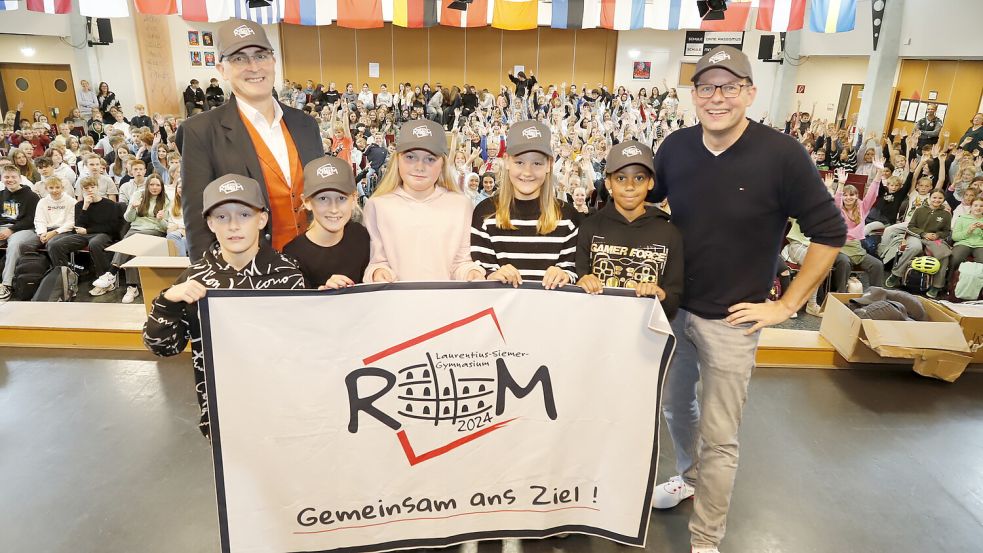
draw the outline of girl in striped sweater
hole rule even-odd
[[[508,133],[505,169],[500,190],[495,196],[484,200],[476,206],[472,219],[471,238],[471,257],[489,273],[487,279],[519,286],[524,279],[539,280],[546,289],[554,289],[575,281],[575,269],[578,213],[568,204],[560,202],[553,191],[553,158],[550,129],[545,125],[531,120],[514,124]]]

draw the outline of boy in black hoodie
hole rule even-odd
[[[0,175],[4,187],[0,193],[0,246],[6,246],[6,257],[0,284],[0,301],[10,299],[13,280],[17,260],[24,251],[40,248],[41,244],[39,238],[34,229],[34,220],[36,208],[39,198],[29,187],[22,185],[21,175],[17,168],[9,164],[0,168]]]
[[[207,289],[304,289],[304,276],[292,260],[275,251],[260,235],[268,220],[268,210],[258,182],[253,179],[231,173],[213,181],[203,191],[203,212],[208,226],[217,239],[200,260],[189,267],[177,280],[173,286],[162,292],[154,302],[143,332],[144,343],[151,352],[159,356],[172,356],[181,353],[190,340],[200,412],[199,429],[206,437],[210,436],[200,322],[196,302],[204,297]]]
[[[612,148],[607,157],[605,187],[614,200],[583,222],[579,229],[576,263],[577,274],[581,276],[577,284],[590,294],[602,293],[604,286],[635,289],[637,295],[658,297],[668,318],[673,319],[680,303],[684,278],[683,267],[682,239],[680,233],[670,221],[667,213],[656,207],[646,207],[644,202],[647,194],[654,186],[653,154],[650,148],[637,141],[625,141]]]

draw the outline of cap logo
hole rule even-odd
[[[321,178],[327,178],[331,176],[336,175],[339,173],[336,167],[331,164],[326,164],[319,167],[316,172],[317,176]]]
[[[432,132],[426,125],[422,125],[416,127],[412,129],[412,134],[417,138],[422,138],[428,136],[433,136]]]
[[[542,134],[538,128],[534,127],[528,127],[522,131],[522,135],[527,139],[541,138]]]
[[[250,35],[255,34],[255,31],[248,26],[244,24],[234,29],[233,33],[236,37],[240,38],[244,38]]]
[[[244,186],[235,180],[227,181],[220,185],[219,191],[227,195],[239,191],[244,191]]]
[[[622,154],[626,157],[634,157],[642,154],[642,151],[638,147],[634,146],[629,146],[623,150]]]
[[[716,64],[720,63],[725,60],[730,60],[731,56],[727,53],[723,51],[720,51],[709,58],[708,61],[711,64]]]

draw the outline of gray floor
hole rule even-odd
[[[761,369],[756,373],[745,417],[741,462],[724,551],[776,553],[925,553],[979,553],[983,539],[983,374],[973,373],[950,385],[895,371],[829,371]],[[0,552],[127,552],[213,552],[218,550],[213,481],[208,446],[198,433],[189,357],[158,362],[145,354],[124,355],[0,348]],[[672,511],[653,514],[647,551],[687,553],[689,502]],[[522,547],[528,552],[597,552],[637,550],[579,535],[563,540],[526,541]],[[667,437],[660,472],[664,478],[672,473],[672,454]],[[481,552],[499,551],[500,544],[484,543]]]

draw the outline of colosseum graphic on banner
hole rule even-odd
[[[658,420],[662,383],[674,341],[658,302],[611,290],[592,297],[573,287],[549,292],[530,282],[515,290],[496,283],[408,283],[360,286],[339,293],[211,291],[201,307],[222,547],[223,552],[382,551],[509,537],[535,538],[570,532],[590,534],[631,545],[643,546],[658,452]]]

